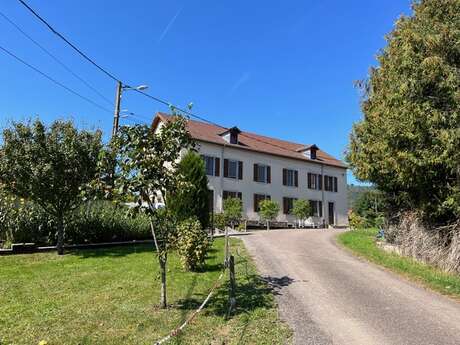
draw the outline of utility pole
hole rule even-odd
[[[116,93],[115,104],[114,116],[112,132],[112,138],[115,137],[118,131],[119,125],[120,111],[122,92],[123,88],[122,84],[119,80],[117,83]]]

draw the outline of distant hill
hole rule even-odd
[[[356,185],[350,184],[352,185],[348,185],[348,191],[347,195],[348,199],[348,204],[349,210],[353,206],[355,201],[359,196],[361,194],[365,192],[375,190],[376,188],[372,186],[368,186]]]

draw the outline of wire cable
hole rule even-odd
[[[37,18],[44,24],[56,35],[67,43],[71,47],[80,55],[85,59],[92,64],[102,72],[115,81],[122,83],[125,87],[130,87],[129,85],[124,83],[118,78],[103,68],[74,45],[55,29],[23,0],[17,0],[25,7]],[[151,95],[141,90],[134,88],[132,89],[137,92],[157,102],[167,106],[171,108],[172,107],[185,114],[189,116],[212,125],[228,130],[228,128],[206,119],[189,111],[182,109],[173,105],[169,102],[157,97]],[[285,151],[289,151],[285,147],[266,141],[254,137],[243,133],[239,135],[275,147],[279,148]]]
[[[22,31],[21,27],[14,22],[3,13],[0,10],[0,16],[2,17],[14,27],[22,34],[37,46],[57,63],[76,78],[79,80],[108,103],[108,104],[112,105],[114,103],[106,97],[100,92],[85,80],[79,76],[69,67],[61,61],[53,54],[23,30]]]
[[[37,68],[28,63],[10,51],[5,48],[1,46],[0,45],[0,50],[1,50],[8,55],[12,57],[23,64],[41,75],[52,82],[71,93],[75,95],[96,107],[100,109],[109,113],[112,113],[112,111],[84,96],[70,88],[48,75]]]
[[[110,78],[117,82],[121,82],[121,80],[113,75],[113,74],[109,72],[98,64],[73,44],[60,33],[56,30],[44,19],[23,0],[17,0],[25,7],[38,19],[44,24],[56,35],[67,43],[71,47],[80,55],[85,59]]]

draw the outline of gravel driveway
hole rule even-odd
[[[314,344],[367,345],[460,345],[460,304],[447,298],[426,290],[376,266],[356,258],[336,245],[334,237],[338,232],[334,230],[277,230],[269,232],[261,232],[241,237],[255,260],[260,272],[274,285],[282,318],[288,322],[294,330],[294,343],[303,345]]]

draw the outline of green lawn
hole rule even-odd
[[[151,344],[184,321],[188,316],[203,300],[221,271],[223,240],[219,239],[214,241],[204,272],[194,273],[184,272],[176,255],[170,255],[168,262],[168,300],[171,306],[167,311],[156,308],[159,298],[159,279],[157,259],[150,246],[122,247],[107,249],[77,251],[60,257],[53,253],[46,253],[0,257],[0,344],[37,344],[44,339],[49,345],[80,344]],[[292,333],[287,326],[279,320],[271,291],[258,278],[253,264],[245,251],[241,241],[232,238],[232,250],[235,254],[237,249],[240,255],[236,255],[237,291],[238,309],[230,320],[224,320],[227,309],[227,278],[208,304],[183,333],[168,344],[287,344]]]
[[[460,275],[448,274],[431,266],[416,261],[410,258],[404,257],[394,253],[389,253],[379,248],[376,244],[375,238],[378,230],[370,229],[367,230],[357,230],[345,232],[338,236],[338,242],[358,255],[384,267],[396,272],[408,278],[424,285],[443,294],[451,296],[457,299],[460,298]]]

